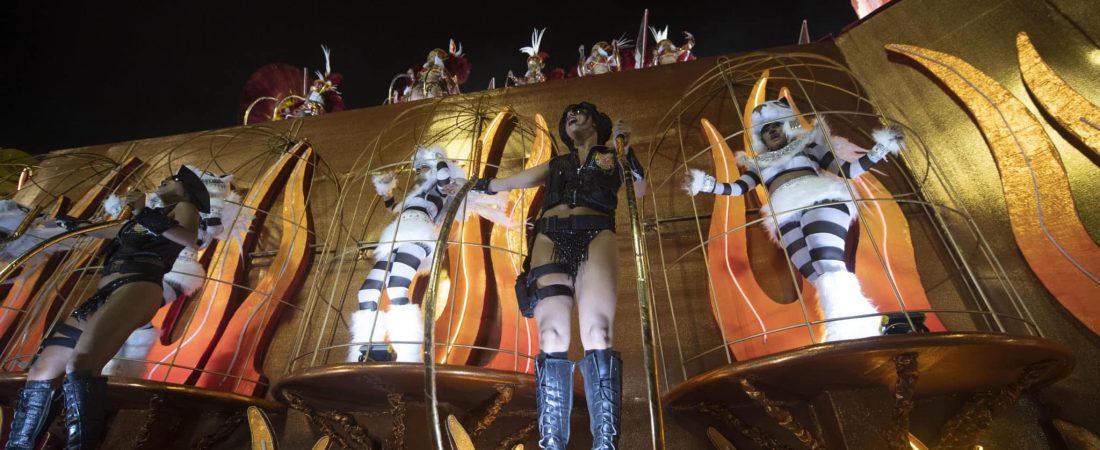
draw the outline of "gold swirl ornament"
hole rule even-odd
[[[1095,155],[1100,156],[1100,107],[1091,103],[1066,83],[1041,57],[1032,44],[1027,34],[1021,31],[1017,36],[1017,45],[1020,70],[1025,83],[1041,107],[1062,126],[1088,147]]]
[[[908,57],[926,69],[966,106],[986,138],[999,170],[1011,227],[1019,247],[1031,269],[1053,296],[1079,320],[1095,333],[1100,333],[1100,304],[1094,300],[1100,284],[1100,252],[1080,221],[1072,196],[1064,166],[1052,142],[1040,123],[1023,104],[995,80],[963,60],[951,55],[909,45],[887,44],[886,50]]]

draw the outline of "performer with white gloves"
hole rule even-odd
[[[903,145],[903,134],[896,128],[876,130],[873,135],[876,144],[869,152],[841,137],[830,135],[823,119],[818,118],[811,130],[804,130],[786,98],[760,104],[752,113],[752,145],[755,155],[750,157],[741,152],[736,156],[745,173],[734,183],[717,183],[714,177],[695,169],[688,170],[683,187],[691,196],[703,192],[721,195],[743,195],[761,183],[768,189],[769,202],[760,210],[766,219],[761,222],[775,243],[782,243],[795,267],[816,288],[826,321],[826,342],[879,335],[880,316],[875,306],[862,292],[859,280],[847,269],[844,259],[848,230],[858,211],[844,177],[857,177],[885,158],[888,153],[897,153]],[[852,163],[836,157],[837,153],[862,155]]]
[[[411,163],[418,174],[418,182],[401,203],[395,201],[392,192],[396,185],[395,173],[376,175],[373,180],[378,193],[383,199],[387,208],[401,215],[383,230],[374,253],[375,264],[358,292],[359,310],[351,316],[351,341],[364,345],[350,347],[348,361],[389,360],[384,342],[387,332],[398,362],[422,362],[423,322],[419,305],[411,303],[408,290],[416,273],[429,267],[439,234],[437,227],[454,195],[464,182],[465,174],[455,161],[449,160],[443,147],[435,147],[417,149]],[[389,310],[379,314],[379,300],[384,288],[390,300]]]

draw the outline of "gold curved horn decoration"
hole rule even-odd
[[[314,445],[311,450],[325,450],[329,448],[330,438],[327,436],[322,436]]]
[[[251,435],[251,450],[275,450],[278,448],[277,443],[271,431],[271,425],[266,415],[262,410],[254,406],[247,407],[247,419]]]
[[[490,252],[497,284],[500,310],[500,342],[498,346],[503,351],[496,354],[486,367],[504,370],[513,370],[526,373],[534,373],[533,360],[529,358],[521,358],[519,354],[533,355],[538,353],[538,339],[534,321],[520,315],[514,290],[506,288],[512,285],[522,270],[523,253],[527,251],[527,227],[518,225],[511,228],[493,227],[490,240],[492,247],[508,249],[510,253],[496,251]],[[532,168],[549,160],[552,155],[552,138],[549,134],[546,122],[542,115],[535,114],[535,138],[523,169]],[[533,218],[530,211],[541,187],[509,191],[510,210],[508,216],[515,224],[522,224]]]
[[[1023,80],[1041,107],[1046,111],[1064,128],[1069,131],[1082,142],[1096,155],[1100,156],[1100,107],[1091,103],[1066,83],[1040,56],[1026,33],[1020,32],[1017,36],[1017,45],[1020,70]]]
[[[909,57],[926,69],[947,87],[951,94],[958,97],[971,113],[985,137],[999,169],[1011,226],[1018,245],[1033,272],[1059,302],[1094,333],[1100,333],[1100,303],[1096,302],[1096,293],[1100,283],[1100,252],[1080,221],[1071,193],[1065,169],[1053,143],[1039,122],[1024,105],[995,80],[961,59],[950,55],[914,46],[889,44],[887,50]]]
[[[735,446],[718,431],[712,427],[707,427],[706,433],[711,443],[716,450],[737,450]]]
[[[456,450],[476,450],[470,437],[464,428],[454,415],[448,415],[446,422],[447,427],[452,446]]]

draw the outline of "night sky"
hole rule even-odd
[[[525,57],[517,49],[528,44],[532,27],[547,27],[542,50],[551,54],[547,67],[571,68],[577,61],[577,47],[626,35],[634,40],[644,8],[649,7],[651,24],[662,28],[668,23],[673,42],[680,45],[684,29],[696,35],[696,55],[711,56],[796,43],[802,19],[808,19],[812,40],[835,34],[857,19],[848,0],[726,1],[707,2],[667,1],[657,2],[492,2],[456,1],[447,2],[320,2],[232,4],[225,2],[203,8],[192,2],[146,2],[130,5],[109,5],[104,2],[10,2],[4,6],[4,24],[0,29],[0,104],[3,112],[0,147],[16,147],[32,153],[232,126],[241,122],[237,114],[241,88],[251,73],[264,64],[278,62],[323,69],[322,43],[333,49],[333,70],[345,74],[340,88],[349,109],[375,106],[383,102],[391,77],[422,61],[431,48],[445,48],[451,36],[462,42],[473,68],[463,92],[483,90],[494,75],[500,87],[507,70],[523,73]]]

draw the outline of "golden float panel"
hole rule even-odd
[[[1100,250],[1082,225],[1073,200],[1063,165],[1052,142],[1040,123],[1023,104],[995,80],[961,59],[947,54],[909,45],[889,44],[887,50],[909,57],[925,68],[959,98],[972,114],[982,131],[997,162],[1011,226],[1018,245],[1032,270],[1059,302],[1094,333],[1100,333],[1100,302],[1096,301],[1100,280]]]
[[[1017,35],[1018,57],[1022,78],[1040,106],[1045,110],[1064,128],[1069,131],[1088,147],[1096,155],[1100,156],[1100,107],[1091,103],[1066,83],[1041,57],[1032,44],[1027,34],[1022,32]]]

